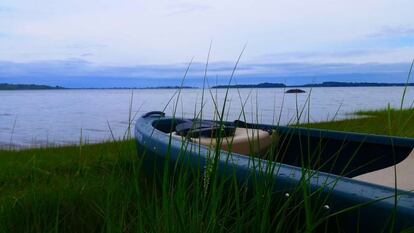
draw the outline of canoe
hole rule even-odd
[[[258,124],[251,124],[239,121],[219,123],[212,121],[203,121],[168,117],[162,112],[155,111],[145,114],[136,121],[135,133],[138,149],[146,151],[145,163],[165,161],[167,153],[169,163],[181,162],[184,141],[190,147],[185,152],[186,163],[204,169],[212,150],[219,152],[217,168],[220,175],[236,174],[238,181],[243,182],[250,179],[251,175],[262,173],[270,167],[276,167],[271,174],[274,192],[286,195],[286,190],[299,184],[303,176],[304,167],[311,170],[308,185],[311,190],[319,190],[322,194],[330,197],[324,206],[332,213],[343,210],[352,206],[361,205],[357,212],[348,214],[345,226],[359,223],[359,229],[363,232],[374,232],[381,231],[383,226],[374,223],[385,223],[395,214],[394,230],[398,231],[414,226],[414,194],[410,190],[414,189],[414,172],[406,168],[414,168],[414,139],[316,129]],[[406,169],[397,173],[397,181],[402,180],[403,185],[397,185],[397,190],[389,176],[394,174],[394,165],[399,169]],[[217,134],[221,138],[219,146],[216,141]],[[377,179],[382,176],[388,179]],[[268,154],[263,153],[267,148]],[[398,201],[395,203],[397,193]]]

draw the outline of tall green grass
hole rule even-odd
[[[168,183],[163,182],[163,178],[157,174],[149,175],[144,169],[140,155],[136,149],[134,141],[109,142],[93,145],[83,145],[81,154],[78,146],[33,149],[17,151],[2,151],[0,181],[1,187],[0,210],[0,232],[253,232],[280,232],[305,230],[304,219],[305,210],[302,206],[301,194],[300,190],[292,190],[281,199],[272,194],[269,187],[263,184],[250,191],[230,178],[218,177],[211,185],[207,193],[202,179],[197,179],[192,170],[183,168],[174,170],[175,177],[169,177]],[[312,207],[312,221],[320,220],[317,214],[319,208]],[[314,226],[307,224],[306,229]]]

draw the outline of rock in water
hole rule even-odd
[[[305,93],[307,92],[301,89],[290,89],[284,92],[287,93]]]

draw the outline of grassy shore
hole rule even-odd
[[[342,120],[319,122],[300,125],[305,127],[326,129],[333,130],[354,132],[385,135],[390,135],[404,137],[414,137],[414,109],[394,110],[396,109],[380,109],[382,110],[366,111],[358,111],[349,115],[350,118]]]
[[[275,199],[267,187],[261,186],[252,192],[228,180],[211,181],[210,189],[205,189],[204,179],[191,179],[186,171],[175,173],[176,177],[148,176],[141,164],[142,152],[136,150],[134,139],[90,145],[32,149],[17,151],[0,151],[0,232],[117,232],[271,232],[299,232],[309,228],[324,227],[318,221],[319,209],[312,212],[313,220],[309,223],[309,219],[304,217],[305,213],[300,196],[303,190],[297,189],[298,195],[292,194],[290,201]],[[274,211],[273,206],[281,207]]]
[[[133,219],[129,219],[129,206],[136,202],[136,193],[135,188],[137,183],[144,184],[134,169],[138,164],[137,153],[134,141],[129,141],[101,143],[96,145],[70,146],[50,148],[30,149],[18,151],[0,151],[0,228],[1,232],[93,232],[112,229],[127,226],[126,222],[133,222]],[[138,189],[145,188],[141,184]]]
[[[208,191],[204,190],[202,181],[188,179],[185,175],[174,178],[175,182],[170,179],[159,179],[147,176],[143,171],[141,152],[137,150],[134,140],[126,140],[117,142],[107,142],[98,144],[29,149],[17,151],[0,151],[0,232],[158,232],[267,232],[310,231],[317,229],[324,229],[320,221],[324,217],[318,215],[321,210],[303,208],[303,192],[307,190],[299,187],[297,196],[291,193],[292,201],[276,200],[264,189],[255,190],[253,195],[248,195],[244,189],[234,184],[224,188],[221,182],[217,191],[206,195]],[[357,113],[358,118],[333,122],[314,123],[305,126],[340,130],[414,137],[414,121],[412,117],[413,110],[394,111],[366,111]]]

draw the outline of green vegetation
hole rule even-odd
[[[0,151],[0,232],[96,232],[115,225],[110,223],[116,220],[116,225],[122,227],[122,223],[128,221],[130,212],[136,202],[136,184],[142,179],[134,173],[134,168],[137,164],[137,155],[134,142],[130,140],[117,143],[104,143],[93,145],[30,149],[18,151]]]
[[[92,145],[70,146],[51,148],[28,149],[19,151],[0,151],[0,232],[165,232],[257,232],[275,232],[302,231],[326,226],[324,218],[328,212],[321,210],[323,205],[317,198],[313,207],[305,210],[302,199],[303,187],[292,190],[290,199],[275,199],[267,186],[258,184],[257,189],[248,191],[244,186],[238,186],[233,179],[217,179],[211,180],[210,188],[206,189],[204,181],[198,178],[200,174],[183,168],[171,172],[175,176],[149,175],[142,168],[143,152],[137,152],[133,139],[124,141],[103,143]],[[313,198],[307,197],[308,202]]]
[[[301,126],[315,128],[343,131],[366,133],[373,134],[390,135],[404,137],[414,137],[414,109],[405,109],[401,110],[389,109],[380,109],[382,110],[366,111],[358,111],[352,115],[352,118],[342,120],[321,122],[304,124]]]

